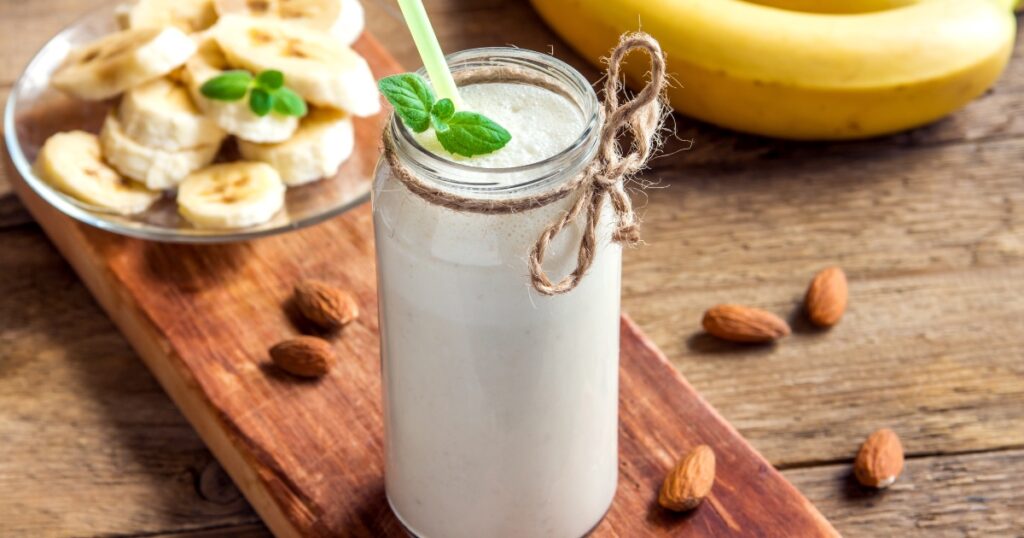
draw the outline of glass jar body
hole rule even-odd
[[[614,495],[617,479],[617,423],[621,248],[611,241],[610,207],[605,208],[599,230],[599,249],[593,265],[577,289],[559,296],[543,296],[530,287],[527,256],[543,229],[573,203],[573,195],[536,209],[508,214],[460,213],[431,203],[408,191],[385,160],[379,164],[372,193],[376,242],[386,437],[386,490],[393,509],[410,531],[421,537],[581,537],[600,521]],[[553,241],[545,266],[554,279],[574,268],[581,230],[578,223],[569,226]],[[591,135],[580,141],[584,151],[545,166],[551,183],[570,180],[593,156]],[[533,172],[519,171],[528,184]],[[447,170],[448,178],[460,171]]]

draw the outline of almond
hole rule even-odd
[[[885,488],[894,483],[903,468],[904,460],[903,447],[897,434],[891,430],[882,428],[876,431],[870,435],[862,445],[855,460],[854,473],[857,480],[864,486],[879,488]]]
[[[287,372],[300,377],[319,377],[327,373],[334,362],[335,354],[333,346],[324,339],[310,336],[300,336],[279,342],[269,350],[270,357],[276,365]]]
[[[680,512],[691,510],[697,507],[710,492],[714,483],[716,460],[715,455],[711,448],[706,445],[700,445],[683,457],[665,479],[660,490],[658,501],[661,506],[667,509]]]
[[[358,317],[359,313],[358,305],[355,300],[349,293],[318,280],[304,280],[295,287],[295,299],[297,307],[303,316],[311,322],[324,329],[331,330],[336,330],[349,323]]]
[[[739,305],[723,304],[714,307],[705,312],[702,322],[704,329],[709,333],[725,340],[748,343],[761,343],[770,342],[789,335],[790,329],[787,323],[772,313],[758,309]]]
[[[808,288],[805,298],[805,307],[810,320],[819,327],[830,327],[838,323],[845,311],[848,299],[848,287],[846,275],[840,267],[834,266],[822,270],[814,277]]]

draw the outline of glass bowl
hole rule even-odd
[[[120,215],[73,198],[57,190],[33,174],[32,165],[44,141],[54,133],[78,129],[98,133],[104,117],[117,101],[89,102],[74,99],[51,87],[49,79],[73,48],[118,30],[112,4],[91,12],[50,39],[32,59],[13,87],[5,108],[3,129],[6,145],[17,172],[38,196],[63,213],[84,223],[118,234],[166,242],[193,243],[212,243],[236,241],[285,232],[312,225],[356,207],[368,199],[374,169],[378,156],[379,136],[386,119],[385,111],[371,118],[354,118],[355,150],[336,175],[310,184],[288,189],[284,208],[269,222],[248,228],[221,230],[195,228],[179,215],[173,193],[167,193],[148,210],[136,215]],[[365,57],[379,77],[375,64],[390,61],[373,41],[364,36],[353,47]],[[230,159],[234,154],[234,143],[229,138],[217,159]]]

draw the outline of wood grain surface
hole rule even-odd
[[[676,116],[680,138],[696,141],[691,151],[673,141],[645,178],[660,183],[642,197],[646,246],[626,252],[624,307],[695,387],[847,536],[1019,536],[1024,534],[1022,431],[1024,426],[1024,227],[1021,159],[1024,154],[1024,64],[1017,57],[995,89],[960,112],[931,126],[892,137],[845,144],[791,143],[737,135]],[[266,536],[258,519],[230,483],[198,477],[223,476],[204,446],[50,244],[12,197],[0,198],[0,392],[0,536]],[[593,77],[592,72],[545,28],[526,3],[515,0],[427,0],[436,27],[447,49],[510,44],[553,52]],[[0,3],[0,93],[7,90],[30,55],[48,36],[97,3],[80,0],[8,0]],[[796,334],[774,348],[734,348],[701,336],[699,322],[702,309],[724,300],[750,303],[795,318]],[[871,496],[848,482],[849,464],[863,436],[880,425],[895,428],[908,449],[907,472],[890,492]],[[811,332],[795,314],[797,302],[814,270],[837,261],[847,268],[851,281],[851,311],[840,325],[828,333]],[[416,54],[389,3],[365,1],[370,26],[402,62],[413,66]],[[222,485],[211,495],[202,484]]]

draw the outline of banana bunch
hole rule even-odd
[[[641,28],[659,40],[667,56],[669,71],[676,83],[667,91],[675,110],[705,121],[744,132],[793,139],[857,139],[891,133],[926,124],[960,108],[992,86],[1006,65],[1015,42],[1014,0],[531,0],[541,17],[581,53],[596,64],[612,48],[622,33]],[[642,81],[647,65],[642,61],[631,61],[626,70],[631,80]]]
[[[54,86],[77,98],[91,101],[120,97],[104,121],[99,136],[81,131],[55,134],[46,141],[35,163],[35,174],[63,192],[96,207],[125,215],[146,211],[166,191],[174,191],[180,214],[198,228],[233,228],[257,225],[271,220],[284,207],[286,187],[306,184],[335,174],[354,149],[353,116],[372,116],[381,110],[375,83],[367,62],[348,47],[363,30],[363,9],[357,0],[140,0],[116,8],[115,15],[122,30],[72,52],[52,78]],[[311,105],[305,118],[276,113],[256,114],[245,99],[233,101],[208,98],[201,92],[202,85],[225,72],[238,69],[283,72],[287,85]],[[213,165],[227,136],[235,137],[243,160]]]
[[[912,4],[921,0],[747,0],[750,2],[792,11],[819,13],[831,13],[835,14],[846,13],[866,13],[885,10]]]

